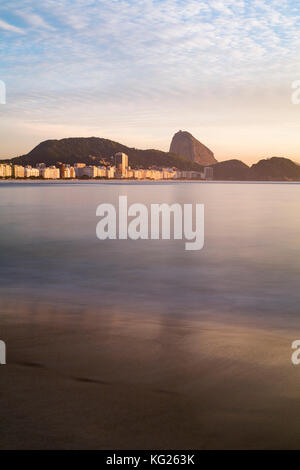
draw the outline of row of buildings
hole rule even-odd
[[[44,168],[38,167],[25,166],[18,165],[0,164],[0,178],[39,178],[41,177],[47,179],[58,179],[61,177],[61,173],[60,169],[54,166],[48,167],[42,167]]]
[[[203,172],[191,171],[185,171],[172,168],[168,168],[132,169],[128,164],[128,156],[124,153],[117,153],[114,157],[114,165],[106,166],[87,165],[84,163],[77,163],[73,165],[59,163],[58,167],[54,166],[47,167],[43,162],[33,167],[29,165],[25,166],[5,164],[0,164],[0,178],[28,178],[61,179],[73,179],[77,178],[84,179],[105,178],[110,179],[117,178],[136,179],[140,180],[145,179],[157,180],[166,179],[213,179],[213,168],[209,167],[205,167]]]

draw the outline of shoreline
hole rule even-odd
[[[196,184],[200,183],[209,184],[288,184],[300,184],[300,181],[283,181],[279,180],[269,181],[270,180],[262,181],[259,180],[255,181],[233,180],[211,180],[213,181],[205,180],[174,180],[170,179],[160,180],[155,180],[143,179],[139,180],[125,179],[113,179],[104,180],[89,179],[91,180],[83,179],[36,179],[38,180],[30,179],[0,179],[0,183],[7,184],[16,184],[21,183],[32,184],[43,184],[47,183],[60,184],[68,184],[72,185],[77,184],[137,184],[141,183],[154,184],[166,184],[191,183]]]

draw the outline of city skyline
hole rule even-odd
[[[255,0],[251,2],[240,0],[213,1],[129,0],[116,1],[48,0],[44,2],[14,0],[6,4],[0,4],[0,34],[2,39],[0,79],[6,83],[7,99],[5,105],[0,104],[0,131],[1,147],[0,158],[9,158],[25,154],[43,140],[70,137],[98,136],[143,149],[152,148],[168,151],[172,135],[179,129],[186,129],[213,151],[218,161],[236,158],[250,164],[260,159],[275,156],[286,157],[300,163],[299,143],[300,107],[292,104],[292,84],[300,78],[300,68],[298,62],[300,14],[300,7],[295,0]]]
[[[55,165],[47,166],[43,161],[34,166],[6,163],[0,163],[0,179],[35,179],[40,178],[49,180],[66,179],[113,179],[157,180],[178,179],[184,179],[213,180],[213,168],[204,166],[203,171],[181,170],[173,168],[149,166],[146,168],[141,167],[133,168],[129,165],[128,155],[122,152],[118,152],[110,158],[110,164],[107,160],[105,165],[88,165],[78,162],[71,165],[59,162]]]

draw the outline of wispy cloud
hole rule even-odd
[[[47,23],[39,14],[31,12],[25,11],[19,11],[18,14],[20,16],[30,25],[36,28],[41,29],[39,28],[44,29],[52,31],[55,31],[55,28]]]
[[[0,20],[0,29],[11,32],[18,33],[23,33],[23,31],[22,29],[18,27],[8,23],[5,21],[1,19]]]

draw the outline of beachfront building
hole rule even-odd
[[[127,178],[127,171],[131,169],[128,166],[128,158],[127,154],[120,152],[119,152],[115,154],[116,175],[118,177],[124,178]]]
[[[8,178],[12,176],[12,169],[11,165],[7,164],[0,164],[0,178]]]
[[[67,173],[66,170],[66,165],[62,163],[60,163],[59,166],[60,174],[60,178],[65,178],[65,174]]]
[[[86,177],[91,179],[94,178],[114,178],[115,176],[115,167],[113,166],[97,166],[99,167],[92,165],[87,166],[84,164],[74,164],[74,170],[77,178],[82,178]]]
[[[42,169],[41,172],[41,176],[45,179],[59,179],[60,177],[60,169],[55,167],[56,166],[50,166],[52,167],[47,167]]]
[[[163,179],[174,179],[176,176],[176,171],[175,171],[172,169],[167,168],[163,168],[162,173],[163,171]]]
[[[24,178],[25,176],[25,168],[23,166],[19,165],[14,165],[13,168],[13,174],[14,178]]]
[[[73,167],[69,164],[59,163],[60,174],[60,178],[65,179],[75,178],[76,176],[74,167]]]
[[[152,170],[152,178],[155,180],[159,180],[163,178],[163,174],[162,170]]]
[[[62,167],[60,170],[60,177],[66,179],[72,179],[76,178],[75,168],[74,167],[69,165],[65,165],[65,166],[62,172]]]
[[[203,176],[201,172],[193,171],[187,171],[183,170],[185,171],[176,171],[176,179],[189,179],[187,180],[196,179],[203,179]]]
[[[156,169],[139,169],[129,170],[129,172],[127,172],[130,176],[128,177],[131,177],[135,179],[146,179],[157,180],[173,178],[175,177],[176,173],[175,171],[164,168],[160,170]]]
[[[107,170],[105,166],[98,166],[97,169],[97,177],[100,178],[106,178],[107,176]]]
[[[60,169],[60,177],[66,179],[75,178],[76,176],[74,167],[72,167],[69,165],[62,165]]]
[[[106,174],[107,178],[109,178],[110,179],[115,177],[115,166],[110,166],[106,167]]]
[[[40,172],[39,168],[33,168],[29,165],[27,165],[24,169],[24,174],[25,178],[29,178],[33,177],[35,178],[40,176]]]
[[[163,172],[162,170],[146,169],[148,170],[144,170],[144,178],[149,179],[156,180],[163,179]]]
[[[133,178],[138,179],[142,179],[142,176],[143,170],[138,169],[134,169],[133,172]]]
[[[65,179],[69,179],[70,177],[70,168],[68,167],[66,167],[62,170],[61,171],[60,177]]]
[[[213,168],[211,167],[205,167],[204,170],[204,179],[207,180],[213,180]]]
[[[98,170],[96,166],[90,165],[88,166],[82,167],[79,172],[81,177],[83,177],[94,178],[98,176]]]
[[[59,168],[54,166],[48,167],[43,163],[39,163],[35,169],[28,165],[25,168],[19,165],[12,166],[7,164],[0,164],[0,177],[11,177],[12,172],[15,178],[30,177],[37,177],[41,176],[46,179],[54,179],[61,178],[65,179],[74,178],[87,178],[91,179],[98,178],[130,178],[138,180],[168,180],[172,179],[197,180],[213,180],[213,167],[204,167],[203,171],[179,170],[175,168],[160,168],[154,167],[145,169],[141,168],[132,169],[128,164],[128,157],[125,153],[119,152],[114,155],[111,160],[114,158],[117,166],[106,166],[108,162],[104,161],[102,165],[87,165],[84,163],[75,163],[73,167],[70,164],[58,163]]]
[[[144,178],[149,179],[153,179],[154,174],[152,169],[146,169],[144,172]]]
[[[83,168],[87,165],[84,163],[76,163],[74,164],[75,174],[77,178],[80,178],[82,175],[83,177]]]

